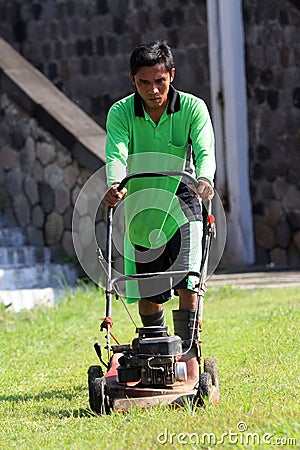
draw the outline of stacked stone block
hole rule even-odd
[[[256,245],[257,262],[277,267],[300,267],[300,142],[300,57],[299,38],[300,16],[299,4],[285,0],[269,1],[243,0],[246,52],[246,64],[248,88],[248,109],[250,152],[250,177]]]
[[[26,113],[17,107],[4,93],[0,98],[0,195],[3,227],[21,226],[30,230],[29,242],[33,245],[45,245],[51,247],[54,260],[63,261],[75,255],[72,240],[72,215],[77,196],[85,182],[91,174],[75,160],[70,151],[66,148],[49,133],[40,127],[34,119],[28,117]]]

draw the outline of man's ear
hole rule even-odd
[[[130,74],[130,78],[133,85],[136,86],[134,76],[131,71]]]
[[[174,82],[173,81],[175,77],[175,68],[172,68],[170,72],[170,82]]]

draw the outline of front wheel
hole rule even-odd
[[[109,414],[110,410],[109,400],[106,391],[106,382],[104,377],[100,377],[102,378],[97,378],[93,380],[93,401],[91,407],[92,410],[98,415],[105,415]]]
[[[108,399],[106,393],[106,385],[105,380],[103,376],[103,369],[99,366],[90,366],[88,370],[88,377],[89,399],[89,404],[92,411],[98,415],[104,415],[108,414],[110,409]]]

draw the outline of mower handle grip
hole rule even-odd
[[[118,186],[118,191],[122,190],[124,188],[128,181],[135,178],[142,178],[146,177],[149,178],[153,177],[176,176],[182,176],[188,179],[194,186],[197,190],[197,188],[199,184],[197,180],[191,175],[187,172],[182,170],[183,171],[177,170],[179,171],[171,171],[149,172],[141,172],[133,173],[128,175],[122,180]]]

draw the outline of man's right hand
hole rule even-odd
[[[125,197],[127,190],[125,187],[120,191],[118,191],[118,189],[119,183],[111,186],[105,194],[103,200],[106,205],[110,207],[114,207],[123,197]]]

